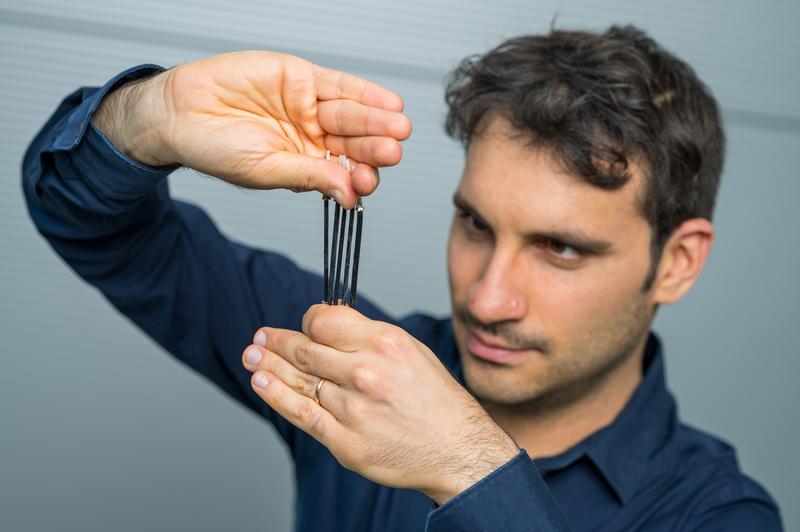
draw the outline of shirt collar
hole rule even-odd
[[[583,456],[588,456],[623,504],[630,500],[636,491],[653,455],[664,445],[677,422],[676,405],[666,386],[661,342],[652,332],[648,338],[643,357],[643,379],[624,408],[611,424],[596,432],[560,455],[536,463],[544,471],[564,468]]]
[[[650,333],[645,347],[643,359],[643,378],[626,405],[614,421],[566,451],[556,456],[535,460],[537,466],[543,474],[552,471],[565,468],[584,456],[589,458],[623,504],[630,500],[636,491],[652,457],[665,442],[677,423],[677,418],[675,402],[666,387],[662,346],[656,334]],[[464,385],[463,375],[457,351],[453,342],[452,360],[455,377]]]

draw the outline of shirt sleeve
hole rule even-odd
[[[272,422],[294,453],[299,431],[275,413],[250,388],[250,373],[241,366],[241,355],[260,325],[298,329],[307,307],[321,300],[322,277],[303,270],[281,255],[249,247],[224,237],[203,209],[171,198],[166,178],[176,167],[157,168],[140,164],[117,149],[91,122],[92,114],[105,94],[127,82],[165,70],[155,65],[142,65],[123,72],[98,89],[85,87],[68,96],[34,139],[25,156],[22,171],[22,184],[31,219],[53,248],[79,276],[99,290],[120,311],[176,358],[207,377],[232,397]],[[359,310],[380,319],[388,319],[365,299],[360,299]]]
[[[428,517],[426,532],[467,532],[490,531],[519,532],[535,531],[570,531],[570,527],[558,506],[556,500],[524,448],[517,456],[484,478],[443,505],[432,510]]]
[[[770,532],[782,532],[783,528],[779,512],[776,506],[760,500],[740,500],[716,507],[704,513],[691,527],[686,528],[690,530],[708,532],[747,532],[751,531]]]

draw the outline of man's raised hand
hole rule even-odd
[[[244,187],[263,189],[285,188],[297,191],[316,190],[332,196],[346,207],[353,207],[357,197],[371,193],[378,185],[377,167],[398,164],[402,155],[401,141],[411,134],[411,122],[402,112],[404,104],[398,95],[378,85],[351,75],[321,67],[294,56],[261,51],[248,51],[223,54],[178,66],[150,79],[121,88],[105,97],[94,118],[95,124],[123,151],[143,163],[154,165],[180,164]],[[326,149],[335,154],[344,153],[358,164],[351,175],[334,160],[326,161],[324,156]]]

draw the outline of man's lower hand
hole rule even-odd
[[[243,364],[254,374],[251,382],[256,393],[278,413],[327,447],[342,465],[378,483],[391,487],[417,489],[442,504],[513,458],[520,451],[511,437],[498,427],[472,396],[457,382],[429,349],[397,326],[368,319],[353,309],[339,306],[315,305],[304,316],[302,332],[264,327],[255,334],[254,343],[243,352]],[[326,379],[319,390],[319,406],[314,398],[320,378]]]

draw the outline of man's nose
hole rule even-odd
[[[490,323],[521,320],[527,313],[527,302],[524,290],[525,281],[528,277],[528,273],[521,257],[513,254],[496,252],[480,278],[469,290],[467,302],[470,312],[483,323]]]

